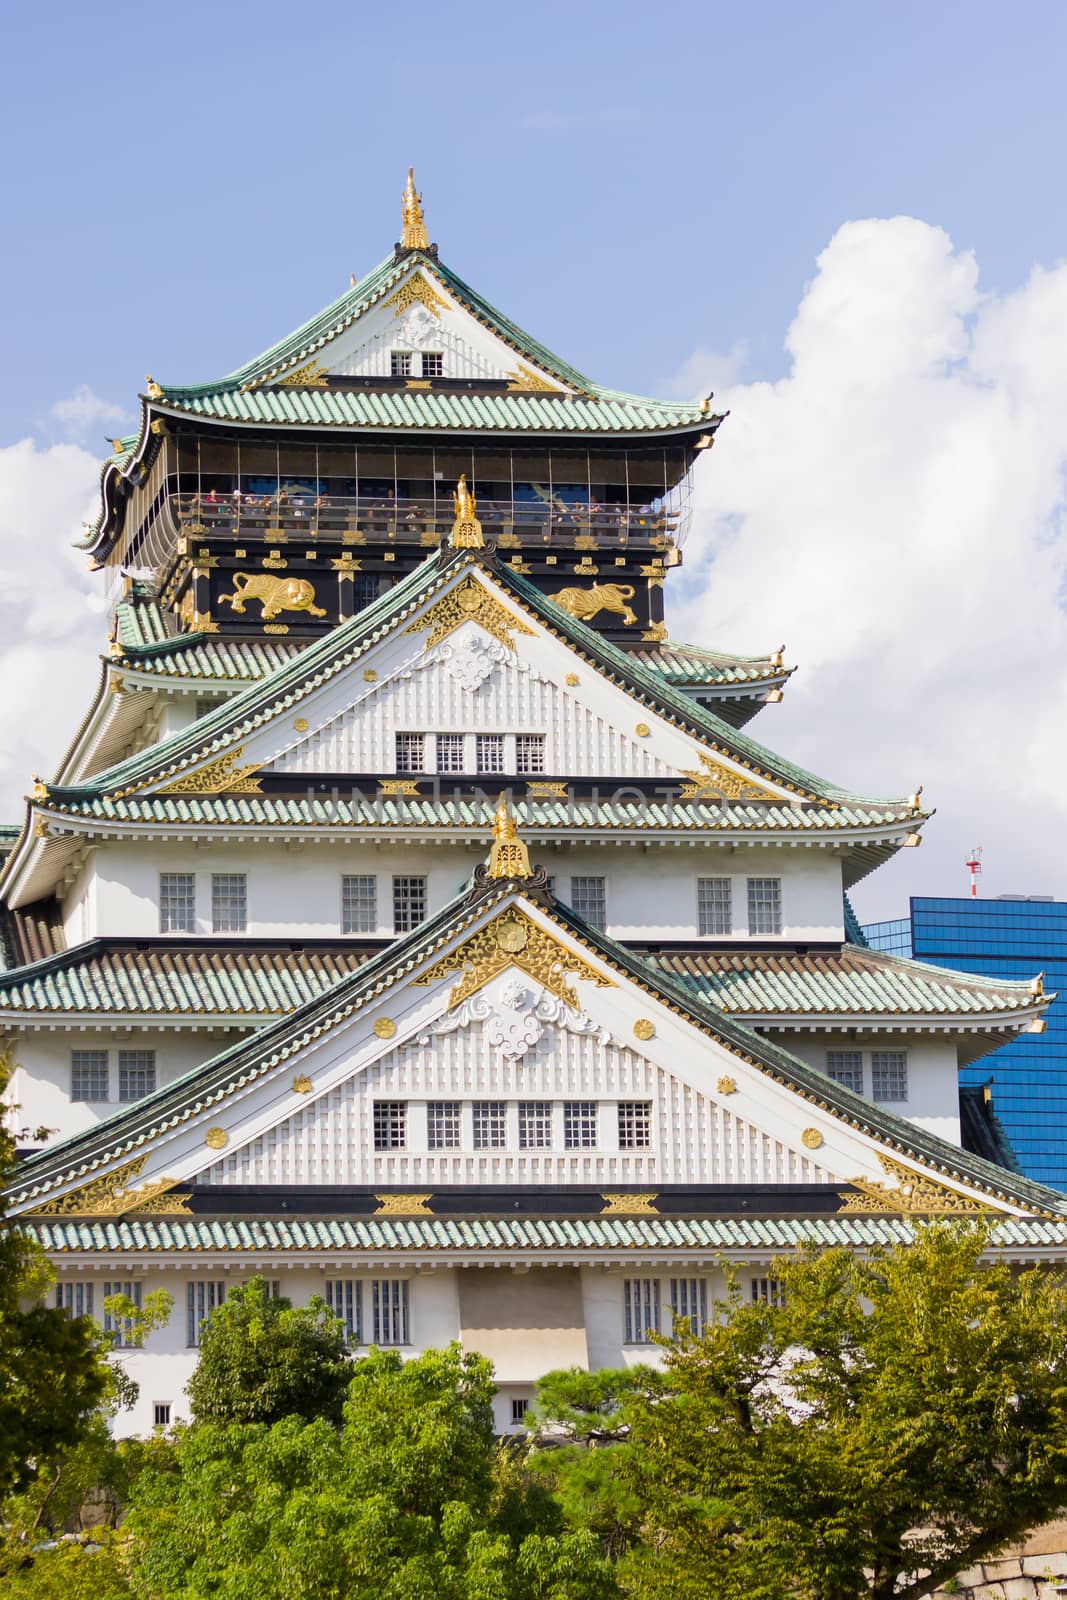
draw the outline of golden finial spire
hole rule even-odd
[[[488,874],[489,878],[530,878],[531,870],[528,848],[519,838],[515,822],[509,811],[505,796],[502,792],[493,819],[493,841],[490,851]]]
[[[476,515],[476,498],[467,486],[465,474],[461,474],[454,495],[454,508],[455,518],[449,541],[452,548],[480,548],[484,546],[484,539],[482,527]]]
[[[429,241],[424,222],[422,208],[422,196],[416,192],[413,176],[413,168],[409,168],[407,183],[402,199],[402,227],[401,246],[406,249],[429,249]]]

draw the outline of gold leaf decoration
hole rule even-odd
[[[645,1041],[652,1039],[655,1034],[655,1028],[654,1024],[650,1019],[644,1018],[638,1018],[633,1025],[633,1032],[635,1037],[640,1040]]]
[[[326,369],[317,361],[313,360],[281,378],[277,380],[278,386],[289,387],[327,387]]]
[[[568,799],[568,787],[565,780],[529,780],[526,785],[526,791],[529,798],[552,799]]]
[[[390,1017],[379,1017],[373,1025],[373,1031],[376,1037],[382,1040],[388,1040],[394,1037],[397,1031],[396,1022]]]
[[[209,1129],[204,1137],[204,1144],[214,1150],[221,1150],[227,1145],[229,1136],[227,1132],[223,1127],[216,1126]]]
[[[398,317],[413,305],[420,304],[433,315],[439,318],[442,310],[449,308],[449,302],[437,293],[425,277],[420,273],[416,273],[402,284],[384,303],[385,307],[394,306],[394,317]]]
[[[505,606],[472,575],[468,575],[405,630],[408,634],[429,631],[426,648],[430,648],[440,643],[465,622],[473,621],[509,649],[515,649],[512,632],[533,636],[534,631]]]
[[[414,779],[380,779],[379,784],[379,795],[383,797],[419,797],[418,781]]]
[[[312,1088],[312,1080],[305,1074],[297,1074],[292,1081],[292,1087],[293,1091],[299,1094],[305,1094],[310,1092]]]
[[[629,626],[636,624],[636,612],[626,603],[634,597],[635,589],[633,585],[621,585],[609,583],[594,583],[587,588],[575,586],[568,587],[547,596],[577,620],[588,621],[602,610],[622,616],[624,625]],[[591,563],[585,570],[597,571]]]
[[[660,621],[652,624],[647,630],[642,633],[642,641],[654,643],[665,642],[668,638],[668,630],[665,622]]]
[[[482,929],[460,944],[455,951],[439,960],[424,974],[411,980],[413,986],[426,986],[452,973],[462,974],[449,997],[449,1009],[454,1008],[500,973],[513,965],[576,1010],[580,1008],[577,998],[567,979],[574,977],[594,982],[598,987],[613,987],[612,980],[600,975],[585,961],[544,930],[516,906],[501,913]]]
[[[388,1193],[374,1195],[379,1204],[373,1216],[433,1216],[427,1204],[432,1197],[431,1193],[414,1194]]]
[[[879,1161],[884,1171],[893,1181],[894,1186],[863,1178],[852,1178],[848,1183],[860,1193],[848,1196],[839,1210],[854,1213],[934,1214],[943,1215],[980,1215],[993,1213],[997,1209],[986,1202],[960,1193],[948,1187],[927,1173],[915,1172],[879,1151]]]
[[[75,1216],[96,1217],[117,1216],[134,1212],[161,1214],[182,1214],[186,1212],[189,1195],[170,1194],[177,1180],[166,1177],[154,1180],[138,1188],[133,1186],[133,1181],[140,1176],[148,1159],[147,1152],[109,1173],[58,1198],[45,1202],[26,1213],[30,1216]]]
[[[697,751],[700,770],[681,769],[681,776],[689,780],[681,789],[681,799],[750,800],[782,803],[782,798],[764,786],[748,772],[732,770],[704,752]]]
[[[812,1150],[817,1150],[822,1146],[824,1141],[822,1133],[817,1129],[811,1127],[804,1129],[801,1137],[801,1141],[805,1148]]]
[[[539,373],[522,363],[518,363],[516,367],[507,373],[509,392],[544,392],[558,394],[562,392],[558,386],[550,382]]]
[[[191,1214],[189,1203],[192,1197],[189,1192],[177,1192],[172,1189],[162,1189],[161,1192],[153,1194],[131,1206],[126,1214],[130,1216],[186,1216]],[[151,1190],[154,1186],[150,1184],[146,1186],[146,1190]],[[161,1185],[170,1180],[160,1180]]]
[[[655,1203],[657,1196],[655,1192],[647,1193],[603,1193],[602,1198],[606,1203],[599,1216],[620,1215],[659,1215]]]
[[[736,1081],[732,1076],[725,1075],[719,1077],[716,1087],[719,1094],[724,1095],[730,1095],[738,1091]]]
[[[184,774],[159,790],[160,795],[185,793],[208,794],[248,794],[261,792],[261,780],[253,776],[259,769],[257,763],[239,765],[244,746],[239,746],[191,773]]]

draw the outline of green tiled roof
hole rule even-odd
[[[672,686],[681,687],[717,686],[730,687],[757,686],[770,680],[779,680],[789,676],[796,669],[773,665],[771,656],[745,657],[667,639],[661,644],[637,647],[627,653]]]
[[[200,681],[251,682],[270,676],[306,647],[306,641],[271,639],[226,639],[200,632],[174,633],[171,614],[163,611],[156,601],[122,601],[116,609],[116,638],[123,654],[115,658],[115,664],[156,676]]]
[[[809,1244],[869,1249],[911,1242],[914,1225],[901,1217],[835,1215],[810,1218],[619,1216],[572,1219],[512,1217],[476,1219],[450,1218],[328,1218],[298,1217],[213,1220],[206,1218],[134,1218],[124,1221],[29,1221],[25,1224],[49,1254],[86,1253],[118,1254],[282,1251],[289,1252],[502,1252],[513,1258],[518,1252],[619,1252],[632,1260],[633,1251],[780,1252]],[[1063,1249],[1067,1244],[1067,1220],[1027,1219],[1002,1220],[993,1225],[990,1243],[994,1249]]]

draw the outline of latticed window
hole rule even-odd
[[[115,1345],[120,1348],[134,1347],[137,1342],[137,1322],[132,1317],[116,1316],[106,1309],[106,1301],[113,1296],[122,1296],[140,1311],[142,1304],[142,1281],[134,1280],[104,1282],[103,1293],[105,1304],[103,1323],[104,1332],[115,1335]]]
[[[881,1103],[893,1103],[906,1102],[908,1098],[907,1053],[903,1050],[874,1050],[871,1055],[872,1075],[872,1100]]]
[[[777,877],[754,877],[747,880],[748,918],[748,931],[750,935],[776,935],[782,932],[781,893],[781,879]]]
[[[531,1404],[529,1397],[511,1397],[511,1419],[512,1425],[523,1425]]]
[[[571,905],[575,912],[593,927],[600,930],[604,930],[606,923],[606,879],[602,876],[575,876],[570,879]]]
[[[648,1334],[659,1332],[659,1297],[660,1285],[658,1279],[640,1278],[624,1280],[623,1285],[624,1307],[624,1342],[628,1344],[645,1342]]]
[[[341,930],[343,934],[363,934],[377,932],[377,890],[376,877],[372,874],[343,874],[342,879],[342,905]]]
[[[392,1280],[375,1280],[372,1286],[373,1342],[377,1346],[404,1345],[409,1344],[409,1285],[406,1279]]]
[[[519,775],[544,773],[545,768],[545,736],[541,734],[518,734],[516,738],[516,771]]]
[[[505,771],[504,750],[504,735],[476,735],[476,769],[479,774],[497,774]]]
[[[837,1083],[859,1094],[863,1094],[863,1063],[862,1052],[858,1050],[832,1050],[827,1052],[826,1061],[828,1076]]]
[[[187,1284],[187,1345],[190,1349],[199,1347],[203,1329],[210,1320],[212,1313],[225,1301],[226,1287],[224,1280],[195,1279]]]
[[[786,1298],[784,1287],[780,1279],[770,1276],[751,1278],[751,1301],[756,1302],[761,1301],[778,1308],[784,1307]]]
[[[170,1426],[172,1406],[170,1402],[153,1402],[153,1426],[159,1428]]]
[[[365,573],[356,573],[351,575],[351,581],[353,585],[353,596],[352,601],[354,613],[360,611],[377,599],[380,592],[380,581],[376,575]]]
[[[156,1054],[154,1050],[120,1050],[118,1059],[119,1077],[119,1101],[124,1102],[133,1102],[155,1091],[157,1078],[156,1071]]]
[[[407,351],[391,351],[390,356],[390,369],[392,377],[406,377],[411,375],[412,367],[412,353]]]
[[[520,1102],[518,1108],[518,1136],[519,1148],[523,1150],[549,1148],[552,1143],[552,1108],[550,1102],[540,1101]]]
[[[195,874],[182,872],[162,872],[159,876],[159,895],[160,933],[182,932],[196,933],[195,902]]]
[[[421,876],[395,876],[393,882],[394,933],[403,933],[413,930],[425,919],[427,906],[426,878]]]
[[[376,1101],[373,1108],[374,1147],[376,1151],[385,1151],[404,1148],[406,1141],[406,1129],[407,1107],[406,1102],[396,1102]]]
[[[461,1140],[461,1109],[459,1101],[430,1101],[427,1107],[427,1138],[428,1148],[432,1150],[450,1149],[459,1148]]]
[[[591,1148],[597,1146],[597,1102],[582,1101],[580,1102],[565,1102],[563,1110],[564,1132],[564,1144],[566,1149]]]
[[[707,1320],[707,1280],[696,1278],[678,1278],[670,1280],[670,1304],[673,1319],[687,1317],[691,1333],[699,1337],[704,1331]]]
[[[64,1311],[71,1317],[93,1316],[94,1287],[92,1283],[84,1282],[57,1282],[55,1289],[55,1305],[57,1309]]]
[[[732,934],[732,880],[728,877],[700,877],[697,881],[697,907],[698,935],[703,936],[723,936]]]
[[[474,1102],[473,1111],[473,1143],[475,1149],[485,1149],[504,1148],[506,1141],[506,1120],[505,1103],[500,1101]]]
[[[651,1144],[651,1102],[620,1102],[618,1106],[618,1128],[619,1148],[623,1150],[648,1148]]]
[[[443,352],[424,352],[422,356],[422,377],[438,377],[443,376],[444,364]]]
[[[438,773],[460,773],[464,771],[464,738],[462,734],[437,734],[436,739],[436,764]]]
[[[109,1098],[109,1058],[107,1050],[73,1050],[71,1054],[71,1100],[82,1102],[105,1101]]]
[[[212,926],[214,932],[245,932],[247,925],[247,879],[245,873],[212,873]]]
[[[343,1323],[347,1342],[351,1347],[362,1343],[362,1283],[358,1278],[326,1278],[326,1302],[333,1315]]]
[[[395,736],[395,761],[397,773],[422,773],[424,769],[424,737],[421,733],[399,732]]]

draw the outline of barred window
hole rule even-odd
[[[606,879],[602,876],[573,876],[570,881],[570,903],[576,913],[596,929],[603,930],[606,924]]]
[[[513,1426],[523,1424],[531,1404],[530,1398],[525,1397],[511,1397],[511,1420]]]
[[[476,735],[476,769],[479,774],[494,774],[503,773],[505,769],[504,752],[504,735]]]
[[[443,352],[424,352],[422,356],[422,377],[438,377],[443,376]]]
[[[380,1346],[409,1344],[409,1285],[406,1279],[392,1280],[375,1280],[372,1287],[373,1331],[373,1344]]]
[[[72,1050],[71,1055],[71,1100],[79,1102],[94,1102],[107,1101],[109,1094],[109,1053],[105,1050]]]
[[[538,774],[545,772],[545,736],[541,734],[518,734],[516,738],[516,773],[521,774]]]
[[[377,880],[373,874],[342,874],[341,930],[343,934],[372,934],[376,932],[378,923],[377,912]]]
[[[57,1282],[55,1288],[55,1307],[72,1317],[93,1316],[94,1288],[93,1284],[88,1282]]]
[[[395,736],[395,765],[397,773],[420,773],[424,772],[424,736],[420,733],[398,732]]]
[[[759,1277],[751,1279],[751,1301],[756,1302],[764,1302],[776,1308],[784,1307],[786,1298],[784,1287],[780,1279],[773,1277]]]
[[[353,585],[352,596],[353,613],[358,612],[374,602],[378,597],[380,590],[380,580],[376,575],[365,573],[353,573],[350,579]]]
[[[647,1148],[651,1146],[651,1102],[620,1102],[618,1106],[618,1130],[619,1148],[623,1150]]]
[[[858,1050],[830,1050],[826,1056],[826,1068],[828,1076],[837,1083],[859,1094],[863,1094],[863,1063],[862,1052]]]
[[[566,1149],[591,1148],[597,1146],[597,1102],[564,1102],[564,1144]]]
[[[387,1101],[376,1101],[373,1108],[374,1147],[377,1152],[404,1148],[406,1143],[406,1124],[407,1106],[405,1102]]]
[[[362,1282],[357,1278],[326,1278],[326,1303],[331,1311],[344,1325],[346,1343],[351,1346],[362,1344]]]
[[[624,1342],[628,1344],[644,1342],[648,1333],[659,1333],[659,1295],[660,1285],[658,1279],[643,1278],[623,1280],[624,1304]]]
[[[196,933],[195,906],[195,874],[183,872],[160,872],[159,877],[159,895],[160,933],[182,932]]]
[[[501,1101],[474,1102],[473,1111],[473,1141],[475,1149],[503,1148],[506,1143],[506,1118],[505,1103]]]
[[[410,375],[412,370],[412,354],[408,351],[394,351],[390,352],[390,371],[392,377],[406,377]]]
[[[550,1102],[536,1101],[534,1102],[520,1102],[518,1108],[518,1140],[520,1150],[550,1148],[552,1143],[552,1110]]]
[[[413,930],[425,919],[427,910],[427,897],[426,878],[421,876],[395,876],[393,882],[394,933],[403,933]]]
[[[104,1282],[103,1295],[105,1306],[103,1324],[104,1331],[115,1335],[115,1345],[119,1348],[131,1348],[137,1345],[137,1322],[130,1317],[116,1316],[106,1310],[106,1301],[113,1296],[123,1296],[139,1310],[142,1305],[142,1281],[132,1280]]]
[[[153,1426],[157,1428],[169,1427],[171,1420],[171,1412],[172,1408],[170,1402],[153,1402]]]
[[[903,1050],[874,1050],[871,1055],[872,1071],[872,1099],[879,1103],[895,1103],[906,1102],[908,1098],[907,1053]]]
[[[781,896],[781,879],[777,877],[754,877],[747,880],[748,920],[748,931],[750,935],[776,935],[782,932]]]
[[[703,936],[723,936],[732,934],[732,880],[728,877],[700,877],[697,881],[697,907],[698,935]]]
[[[212,924],[214,932],[245,932],[247,925],[247,878],[245,873],[212,873]]]
[[[156,1052],[152,1050],[120,1050],[118,1058],[119,1078],[119,1100],[126,1103],[133,1102],[155,1091],[157,1079],[156,1070]]]
[[[226,1296],[226,1286],[223,1280],[195,1279],[187,1284],[187,1347],[198,1348],[201,1342],[203,1328],[207,1325],[213,1313],[223,1302]]]
[[[670,1304],[673,1319],[687,1318],[691,1332],[698,1337],[703,1334],[707,1321],[707,1280],[695,1278],[670,1279]]]
[[[460,773],[464,771],[464,738],[462,734],[437,734],[436,739],[436,763],[438,773]]]
[[[427,1107],[427,1140],[429,1149],[434,1150],[459,1148],[461,1140],[461,1109],[459,1101],[430,1101]]]

